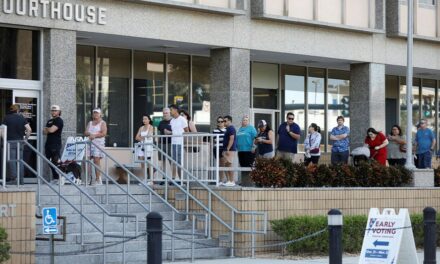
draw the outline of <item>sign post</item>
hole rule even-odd
[[[54,235],[58,234],[57,217],[58,217],[57,212],[57,208],[53,207],[47,207],[42,209],[43,234],[48,235],[50,235],[49,241],[50,239],[51,259],[51,263],[54,264]]]
[[[419,264],[418,259],[416,254],[416,250],[412,228],[409,216],[407,209],[400,209],[398,214],[396,216],[394,209],[384,209],[381,215],[379,208],[371,208],[369,215],[362,248],[359,264]]]

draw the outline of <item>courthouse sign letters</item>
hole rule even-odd
[[[53,20],[60,20],[81,22],[85,22],[91,24],[106,25],[106,8],[91,6],[46,0],[0,0],[2,3],[1,7],[4,14],[14,14],[20,16],[36,17],[52,19]]]

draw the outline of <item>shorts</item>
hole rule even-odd
[[[171,156],[171,144],[170,142],[166,142],[164,143],[160,143],[158,144],[159,148],[165,153],[159,152],[158,153],[158,159],[161,160],[167,160],[167,159],[164,155],[164,153],[170,156]]]
[[[231,166],[233,164],[235,156],[236,156],[236,151],[223,151],[223,159],[225,166]]]
[[[177,163],[181,165],[182,163],[182,145],[178,144],[172,144],[172,151],[171,155],[172,159],[174,159]]]
[[[280,158],[289,160],[293,162],[294,160],[295,153],[287,152],[283,151],[279,151],[279,149],[276,154],[277,157]]]

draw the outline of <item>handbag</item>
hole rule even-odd
[[[315,149],[310,149],[310,151],[308,151],[312,154],[316,154],[319,153],[320,149],[318,148],[313,148]]]

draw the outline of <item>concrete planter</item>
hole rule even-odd
[[[432,169],[415,169],[412,172],[413,179],[412,183],[408,186],[415,187],[434,187],[434,170]]]

